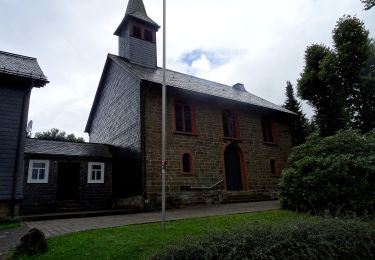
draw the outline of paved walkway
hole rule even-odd
[[[129,225],[134,224],[154,223],[160,221],[161,216],[160,212],[147,212],[149,213],[144,213],[121,215],[82,218],[64,219],[39,221],[25,222],[21,228],[4,232],[0,232],[0,252],[14,248],[18,242],[22,234],[26,233],[27,230],[34,227],[43,231],[47,238],[80,231]],[[279,201],[266,201],[262,202],[255,202],[228,204],[208,205],[203,205],[178,209],[167,210],[166,215],[166,220],[175,220],[202,217],[221,215],[261,211],[277,209],[279,208]]]

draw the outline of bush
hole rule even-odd
[[[289,223],[280,226],[260,225],[256,225],[239,230],[217,233],[199,241],[189,240],[185,241],[185,246],[173,246],[154,256],[150,259],[172,259],[176,260],[183,259],[375,259],[375,224],[370,222],[363,222],[352,220],[347,221],[334,219],[321,219],[313,222],[301,221],[294,223]]]
[[[282,207],[294,210],[319,214],[326,212],[333,214],[355,214],[360,215],[373,214],[375,207],[375,133],[370,133],[362,136],[358,131],[349,130],[340,132],[333,136],[322,138],[316,135],[310,136],[305,144],[299,146],[294,148],[288,160],[287,166],[282,173],[280,198]]]

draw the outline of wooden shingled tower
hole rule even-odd
[[[160,27],[158,24],[148,17],[145,7],[142,0],[129,0],[125,15],[122,21],[116,30],[114,34],[119,37],[119,56],[126,58],[129,62],[149,68],[157,68],[156,33]]]

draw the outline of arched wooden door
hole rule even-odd
[[[243,190],[242,175],[241,162],[241,158],[237,147],[233,145],[229,145],[226,149],[224,153],[225,171],[226,182],[226,186],[227,190],[232,191],[236,191]]]

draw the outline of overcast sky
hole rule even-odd
[[[323,43],[330,46],[332,42],[331,33],[337,20],[345,14],[355,15],[364,21],[371,37],[375,37],[375,8],[369,11],[364,11],[360,0],[257,0],[167,0],[167,67],[171,69],[230,85],[240,82],[245,84],[246,89],[250,92],[277,104],[284,103],[284,91],[287,79],[295,85],[303,67],[304,52],[307,46],[313,43]],[[118,54],[117,38],[113,33],[123,18],[128,0],[0,0],[0,50],[38,58],[40,65],[50,82],[46,87],[32,90],[29,116],[34,122],[33,132],[42,131],[55,127],[88,138],[83,132],[106,58],[107,53]],[[144,0],[148,15],[162,26],[162,0]],[[158,65],[162,66],[162,30],[158,32]]]

